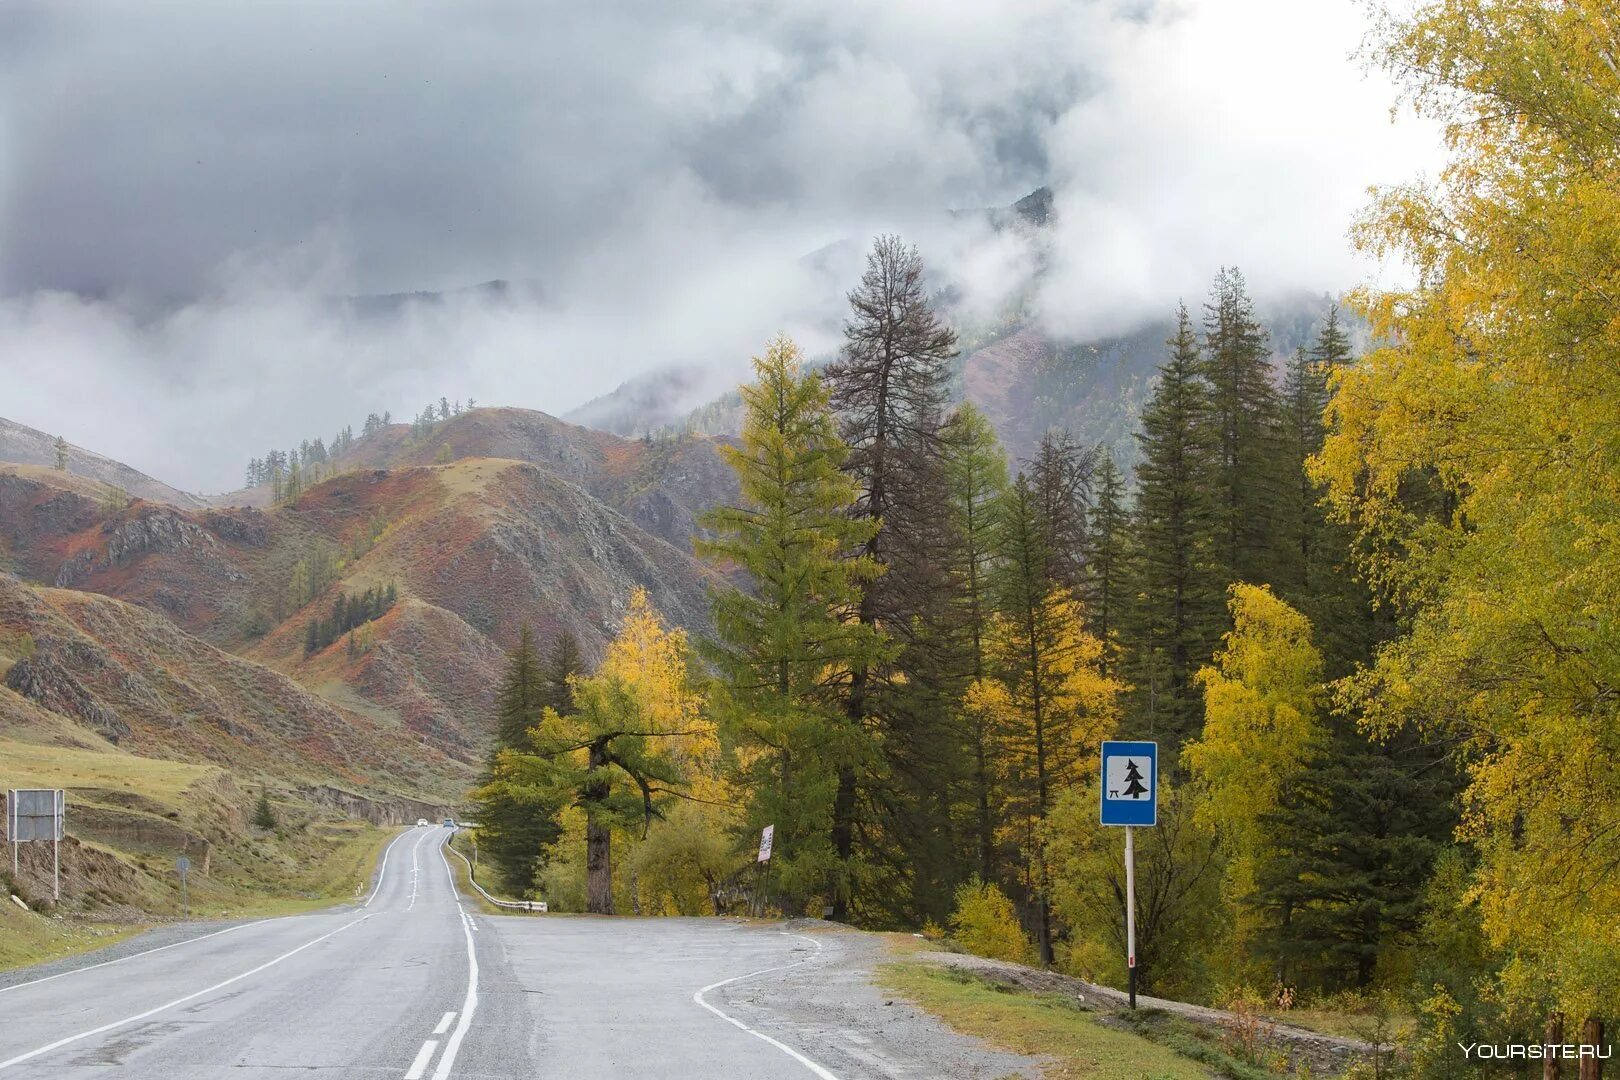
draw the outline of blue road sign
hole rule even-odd
[[[1157,742],[1104,741],[1102,745],[1101,770],[1101,824],[1107,826],[1156,826],[1158,792],[1157,757]]]

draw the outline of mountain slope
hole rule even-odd
[[[557,419],[545,413],[525,409],[480,407],[434,423],[425,432],[407,424],[392,424],[360,439],[335,464],[340,471],[434,465],[478,457],[507,459],[532,464],[573,483],[650,534],[689,552],[695,516],[711,505],[731,498],[736,490],[735,478],[716,452],[719,440],[701,436],[629,439]],[[220,507],[269,507],[271,491],[263,486],[217,497],[213,502]]]
[[[202,498],[172,487],[124,464],[68,443],[66,458],[66,471],[123,490],[136,497],[191,509],[199,509],[206,505]],[[18,423],[0,417],[0,462],[48,467],[56,465],[56,437]]]
[[[340,711],[278,672],[213,647],[188,634],[157,613],[107,597],[71,590],[30,587],[7,575],[0,577],[0,634],[27,645],[10,648],[2,685],[33,707],[63,717],[121,749],[140,756],[219,765],[240,773],[274,776],[293,784],[337,783],[399,793],[435,792],[451,802],[472,769],[415,740],[400,740],[397,731],[352,712]]]
[[[30,466],[0,466],[0,551],[18,574],[46,585],[113,596],[161,614],[192,635],[270,666],[338,707],[462,763],[480,760],[491,733],[493,700],[508,649],[527,622],[545,642],[566,628],[595,654],[615,630],[631,589],[644,586],[668,619],[698,629],[707,623],[706,570],[690,553],[648,533],[577,485],[538,465],[506,459],[469,458],[443,465],[354,470],[316,486],[292,503],[265,510],[238,508],[191,512],[141,500],[123,507],[104,500],[105,489],[81,478]],[[400,598],[390,612],[307,656],[310,623],[327,616],[338,598],[392,585]],[[602,484],[623,441],[604,436],[590,467]],[[691,527],[672,514],[661,521],[671,531]],[[656,487],[642,492],[647,507],[662,493]],[[629,453],[641,458],[650,451],[636,443]],[[406,446],[407,451],[435,453],[429,446]]]

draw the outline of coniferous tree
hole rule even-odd
[[[1282,416],[1282,446],[1289,468],[1288,482],[1280,494],[1277,526],[1283,539],[1285,572],[1279,575],[1276,585],[1296,588],[1302,596],[1313,588],[1313,571],[1319,568],[1326,521],[1319,503],[1321,488],[1307,475],[1305,461],[1320,450],[1325,432],[1323,414],[1329,398],[1326,371],[1302,345],[1289,358],[1281,396]]]
[[[577,637],[569,630],[563,629],[554,638],[544,660],[542,671],[541,704],[565,715],[573,712],[574,706],[572,679],[585,674],[585,663]]]
[[[560,806],[548,803],[515,781],[504,755],[525,753],[531,749],[531,734],[547,708],[545,674],[532,631],[526,624],[520,630],[518,643],[509,655],[507,672],[497,695],[496,737],[480,788],[474,793],[479,809],[480,846],[512,888],[525,891],[533,887],[541,850],[561,833],[555,818]]]
[[[969,691],[969,703],[995,727],[996,756],[1006,794],[1001,806],[1002,827],[1017,854],[1021,889],[1026,896],[1041,961],[1049,965],[1055,958],[1049,868],[1045,852],[1044,825],[1060,794],[1078,781],[1081,756],[1115,725],[1114,702],[1120,687],[1101,673],[1101,642],[1085,632],[1082,605],[1063,577],[1068,565],[1061,551],[1069,515],[1041,498],[1041,489],[1021,473],[1006,492],[1001,513],[1001,550],[994,581],[997,611],[991,656],[996,678],[977,681]]]
[[[262,787],[255,807],[253,822],[256,827],[263,830],[275,829],[277,823],[277,819],[265,789]]]
[[[1091,630],[1104,645],[1104,670],[1111,671],[1117,666],[1121,612],[1127,593],[1126,577],[1128,568],[1129,520],[1124,478],[1115,464],[1111,453],[1103,450],[1095,475],[1095,502],[1089,518],[1084,554],[1086,607]]]
[[[1132,523],[1134,545],[1131,596],[1125,618],[1129,647],[1128,680],[1133,686],[1132,721],[1149,735],[1165,735],[1169,750],[1201,726],[1203,704],[1193,677],[1211,654],[1224,621],[1222,583],[1212,547],[1216,522],[1210,490],[1214,456],[1209,441],[1209,401],[1193,326],[1183,306],[1155,389],[1143,412],[1138,440],[1143,456],[1136,468],[1138,488]]]
[[[942,432],[948,515],[956,537],[947,566],[955,581],[951,592],[957,606],[956,630],[962,641],[963,672],[971,682],[985,677],[986,636],[994,608],[990,592],[992,568],[999,545],[998,509],[1008,484],[1006,460],[988,419],[968,402],[954,412]],[[992,807],[993,773],[991,734],[986,718],[981,711],[961,709],[964,741],[971,770],[968,778],[969,832],[974,842],[973,860],[980,881],[995,881],[995,818]]]
[[[1289,477],[1281,442],[1279,397],[1273,384],[1268,334],[1257,320],[1240,271],[1226,267],[1216,276],[1212,298],[1206,306],[1203,372],[1209,391],[1207,420],[1213,457],[1211,478],[1216,549],[1225,582],[1242,581],[1256,584],[1274,582],[1287,555],[1286,543],[1278,543],[1279,509]]]
[[[1045,570],[1051,581],[1078,593],[1085,576],[1084,557],[1086,546],[1086,514],[1090,498],[1091,480],[1099,451],[1079,448],[1065,433],[1048,432],[1039,443],[1035,455],[1027,464],[1032,495],[1038,502],[1037,510],[1047,537],[1046,557],[1050,561]]]
[[[1370,988],[1379,958],[1405,945],[1423,918],[1426,887],[1437,856],[1456,826],[1457,775],[1438,750],[1411,732],[1398,733],[1385,743],[1372,742],[1351,724],[1336,722],[1329,747],[1309,772],[1285,784],[1278,811],[1264,823],[1277,837],[1275,856],[1263,864],[1256,882],[1256,898],[1269,924],[1258,945],[1284,984],[1325,989]]]
[[[745,413],[739,445],[721,450],[740,483],[739,505],[712,509],[701,521],[710,534],[696,545],[701,556],[719,565],[746,571],[752,589],[717,588],[711,595],[716,632],[707,652],[726,689],[727,735],[737,750],[738,779],[749,800],[748,828],[775,827],[774,868],[785,897],[798,902],[848,871],[836,848],[833,811],[840,773],[864,757],[865,732],[844,722],[839,696],[850,670],[871,657],[873,628],[843,617],[876,569],[869,557],[849,557],[876,532],[877,523],[851,515],[858,488],[843,468],[848,450],[839,436],[821,377],[804,371],[798,347],[779,337],[753,365],[757,381],[741,389]]]
[[[934,313],[923,285],[923,265],[917,251],[892,235],[877,238],[859,286],[848,295],[852,313],[845,327],[845,348],[825,375],[850,453],[846,467],[858,484],[855,515],[880,525],[861,546],[860,553],[883,571],[863,587],[855,613],[861,624],[887,635],[905,635],[920,624],[911,616],[939,600],[926,553],[932,547],[941,487],[938,443],[950,363],[955,354],[956,334]],[[904,718],[892,709],[893,667],[860,661],[850,673],[845,711],[852,729],[881,728],[897,720],[900,740],[913,746],[927,742],[932,732],[918,731],[916,710]],[[840,768],[834,811],[834,842],[840,861],[853,867],[856,852],[858,800],[857,773],[853,764]],[[851,895],[841,886],[834,896],[834,918],[848,918]]]

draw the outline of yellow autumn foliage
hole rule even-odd
[[[1229,854],[1228,881],[1231,898],[1241,900],[1253,893],[1256,868],[1272,849],[1266,821],[1278,808],[1285,783],[1303,773],[1327,737],[1319,715],[1323,658],[1312,642],[1310,622],[1267,588],[1240,583],[1231,587],[1229,606],[1234,625],[1212,663],[1197,674],[1204,689],[1206,721],[1201,737],[1183,747],[1182,760],[1199,786],[1194,820],[1216,833]]]
[[[1553,1002],[1571,1017],[1601,1012],[1620,999],[1620,731],[1620,111],[1620,16],[1603,0],[1432,0],[1379,28],[1376,57],[1406,82],[1414,107],[1446,125],[1450,161],[1436,182],[1382,191],[1358,228],[1357,241],[1372,255],[1401,257],[1417,271],[1412,288],[1360,293],[1357,301],[1386,346],[1337,374],[1329,419],[1334,432],[1311,468],[1327,484],[1335,512],[1360,530],[1365,570],[1410,617],[1410,632],[1382,649],[1373,668],[1345,683],[1344,698],[1376,728],[1412,724],[1440,731],[1465,747],[1470,779],[1461,834],[1481,855],[1473,891],[1488,936],[1509,957],[1503,987],[1519,1002]]]

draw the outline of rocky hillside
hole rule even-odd
[[[362,442],[345,472],[281,506],[191,510],[140,500],[124,504],[109,487],[55,470],[28,466],[0,466],[0,560],[22,578],[58,589],[111,596],[151,611],[210,645],[265,664],[342,710],[465,764],[480,760],[492,726],[493,695],[508,648],[525,622],[545,641],[567,628],[594,654],[614,631],[631,589],[645,586],[668,619],[696,629],[707,624],[706,570],[691,554],[692,513],[729,477],[710,440],[627,441],[518,410],[479,410],[436,426],[425,438],[390,428]],[[311,652],[307,639],[311,623],[327,617],[339,597],[391,586],[399,598],[387,613]],[[461,451],[521,453],[545,465],[508,457],[461,457]],[[410,465],[418,458],[452,460],[440,465]]]
[[[273,777],[293,787],[329,784],[396,794],[436,793],[447,803],[456,799],[473,766],[358,712],[338,709],[279,672],[208,645],[155,612],[107,597],[73,590],[31,587],[6,574],[0,577],[0,636],[4,637],[0,682],[7,690],[0,721],[36,728],[43,719],[24,710],[39,710],[68,721],[91,736],[140,757],[219,765],[239,775]]]
[[[205,504],[203,499],[170,486],[126,465],[69,443],[66,452],[66,471],[122,490],[133,496],[189,508],[202,508]],[[54,468],[57,462],[57,437],[0,417],[0,462]]]

